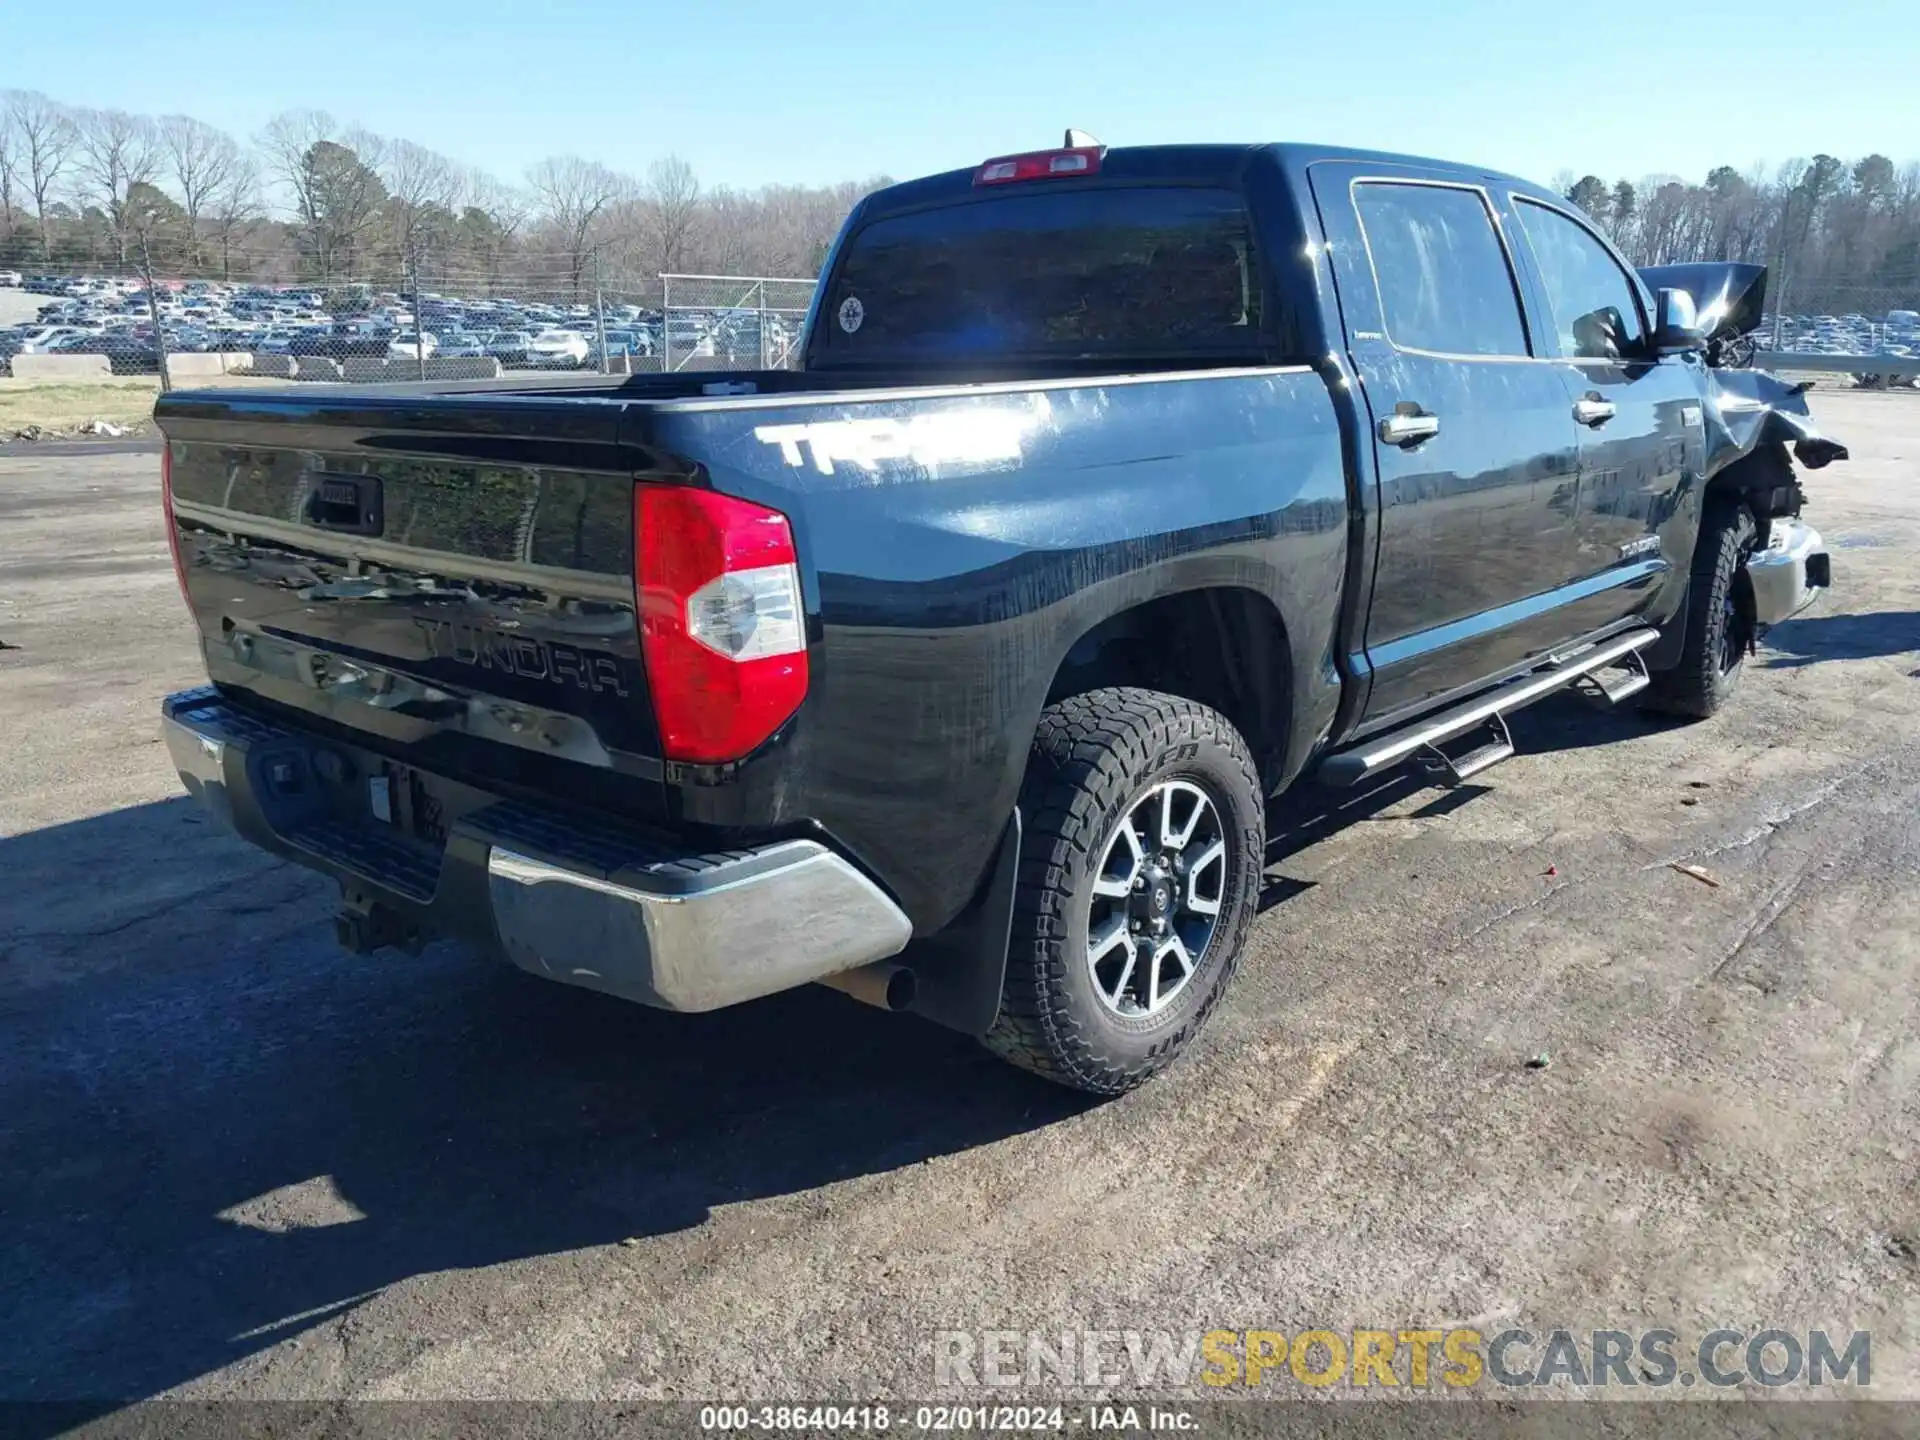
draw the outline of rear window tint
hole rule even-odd
[[[1165,186],[1103,189],[1060,187],[977,200],[876,220],[856,232],[843,251],[817,321],[814,363],[1019,357],[1260,358],[1260,287],[1246,212],[1238,194],[1221,190]]]

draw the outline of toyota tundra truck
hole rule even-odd
[[[1559,194],[1481,167],[1285,143],[1114,148],[1073,142],[881,189],[855,207],[824,265],[797,369],[436,385],[173,393],[159,400],[166,530],[211,684],[164,700],[165,739],[185,786],[243,838],[339,882],[338,938],[355,953],[449,937],[543,977],[675,1011],[708,1011],[813,982],[962,1031],[1037,1074],[1099,1094],[1127,1090],[1176,1058],[1228,990],[1262,892],[1267,801],[1298,782],[1350,787],[1404,767],[1456,785],[1514,752],[1506,716],[1558,689],[1704,719],[1726,703],[1756,638],[1830,582],[1797,472],[1846,455],[1814,427],[1800,389],[1761,372],[1709,365],[1709,346],[1758,322],[1765,272],[1711,264],[1651,285]]]

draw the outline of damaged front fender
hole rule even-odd
[[[1706,377],[1703,385],[1707,428],[1706,473],[1710,477],[1773,441],[1783,445],[1809,470],[1848,457],[1846,447],[1822,435],[1814,424],[1804,397],[1809,386],[1786,382],[1769,373],[1744,368],[1753,351],[1748,339],[1761,323],[1767,290],[1768,268],[1755,264],[1715,261],[1641,267],[1639,275],[1652,290],[1675,289],[1685,292],[1694,302],[1702,338]]]
[[[1767,371],[1707,368],[1705,374],[1706,473],[1709,478],[1772,441],[1788,447],[1800,464],[1811,470],[1848,457],[1847,447],[1819,432],[1804,397],[1810,385],[1785,381]]]

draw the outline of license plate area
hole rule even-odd
[[[366,816],[372,823],[386,828],[403,837],[440,849],[445,847],[448,825],[445,808],[420,773],[406,766],[381,760],[366,778],[364,789]]]

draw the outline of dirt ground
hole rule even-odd
[[[0,457],[0,1156],[0,1397],[641,1397],[865,1400],[932,1396],[938,1331],[1474,1328],[1872,1331],[1874,1395],[1920,1398],[1920,564],[1920,396],[1822,393],[1816,413],[1855,458],[1808,477],[1809,514],[1833,550],[1834,591],[1763,644],[1729,714],[1688,727],[1553,700],[1515,722],[1520,757],[1451,794],[1402,782],[1335,804],[1307,796],[1276,811],[1269,900],[1233,993],[1191,1058],[1134,1096],[1095,1105],[1005,1069],[961,1039],[815,989],[706,1017],[676,1018],[550,985],[436,947],[419,959],[336,954],[326,885],[218,833],[182,796],[155,732],[159,697],[200,677],[157,522],[152,453]]]

